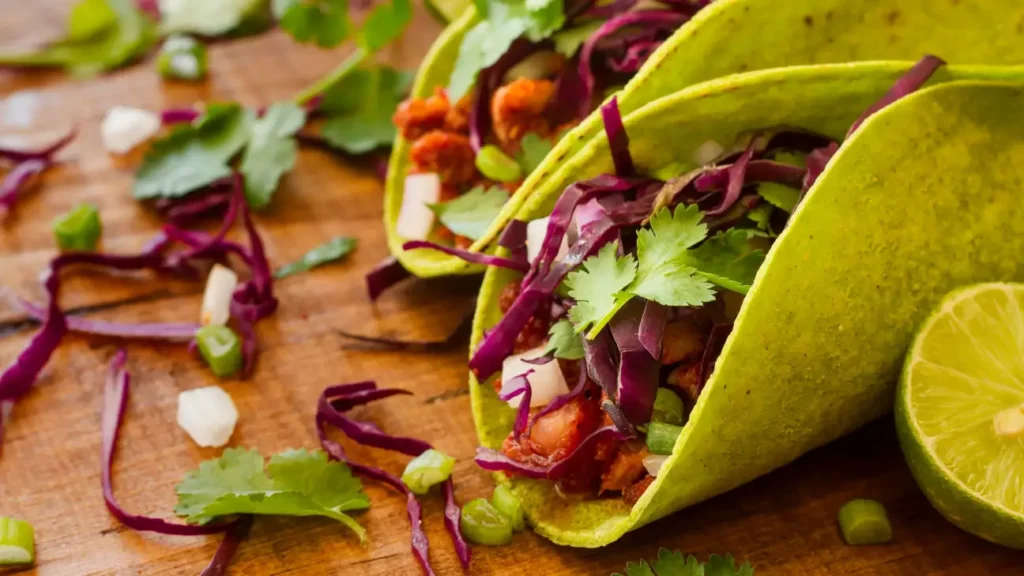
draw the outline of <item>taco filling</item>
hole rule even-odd
[[[637,73],[650,54],[709,1],[703,0],[677,0],[642,3],[631,0],[598,3],[594,1],[519,3],[496,0],[486,3],[484,18],[465,34],[447,88],[437,87],[429,97],[406,99],[397,109],[392,120],[403,137],[410,141],[410,167],[405,180],[403,202],[395,229],[402,238],[464,249],[482,237],[509,197],[540,163],[562,135],[593,111],[607,93],[618,89]]]
[[[526,229],[520,246],[514,245],[507,230],[502,243],[513,252],[507,260],[528,259],[526,276],[505,286],[498,302],[503,317],[486,335],[468,364],[481,383],[493,376],[498,397],[516,410],[514,426],[498,451],[480,447],[476,460],[483,469],[554,482],[561,493],[595,496],[617,495],[633,506],[651,484],[674,446],[713,369],[741,305],[768,250],[839,145],[828,137],[784,128],[762,129],[729,143],[705,142],[693,155],[707,157],[700,168],[664,180],[636,174],[614,98],[601,109],[616,174],[605,174],[567,186],[549,217],[509,227]],[[851,134],[869,114],[920,87],[942,61],[931,57],[923,59],[849,129]]]

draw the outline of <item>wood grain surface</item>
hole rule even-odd
[[[363,274],[387,253],[380,221],[382,188],[368,160],[344,159],[319,150],[303,150],[297,166],[258,221],[273,264],[280,266],[335,235],[357,236],[360,247],[347,262],[279,281],[280,311],[258,327],[263,352],[252,380],[224,382],[242,414],[231,444],[254,447],[268,455],[290,447],[317,448],[313,419],[317,394],[328,384],[367,378],[413,391],[415,396],[385,400],[358,413],[390,432],[423,438],[457,458],[456,485],[459,502],[490,494],[491,480],[471,462],[476,444],[466,386],[466,334],[429,353],[395,353],[351,341],[340,331],[443,342],[471,309],[476,290],[475,279],[408,282],[373,305],[365,297]],[[608,575],[664,546],[701,555],[727,552],[754,563],[758,575],[926,575],[1021,574],[1023,555],[973,538],[944,522],[917,490],[903,463],[888,418],[747,486],[642,529],[601,550],[561,549],[530,533],[517,535],[512,545],[500,548],[475,547],[471,575]],[[76,80],[59,73],[0,73],[0,138],[28,141],[78,126],[79,137],[15,214],[0,226],[0,286],[24,296],[42,299],[38,276],[55,252],[48,222],[82,200],[96,204],[102,213],[106,251],[134,251],[159,228],[160,220],[130,198],[134,161],[111,158],[102,149],[97,128],[107,108],[117,104],[153,109],[205,100],[236,100],[255,107],[291,96],[339,62],[346,50],[326,51],[298,45],[276,31],[256,38],[219,42],[210,49],[211,77],[205,85],[164,84],[146,62],[100,78]],[[99,409],[105,368],[118,343],[103,339],[69,336],[51,361],[36,389],[15,407],[0,461],[0,514],[31,520],[37,531],[38,563],[18,573],[50,575],[121,574],[198,574],[213,555],[219,537],[188,538],[140,534],[124,528],[106,512],[101,494]],[[174,423],[178,392],[218,382],[179,346],[129,345],[134,384],[115,469],[115,487],[122,504],[131,511],[171,518],[176,481],[216,451],[198,449]],[[306,574],[420,574],[410,552],[404,499],[376,484],[367,485],[373,508],[357,517],[369,529],[369,546],[363,547],[340,525],[327,519],[260,518],[238,552],[230,573],[251,575]],[[90,318],[143,321],[180,321],[197,316],[202,285],[132,276],[116,278],[81,272],[68,276],[62,305]],[[71,0],[0,1],[0,44],[5,48],[32,46],[59,34]],[[879,499],[888,507],[896,535],[892,545],[854,549],[843,544],[835,520],[838,507],[853,496]],[[444,530],[440,498],[428,496],[423,503],[432,561],[439,574],[462,573]],[[404,40],[385,53],[387,61],[413,68],[441,27],[421,12]],[[34,333],[35,326],[7,305],[0,312],[0,364],[7,364]],[[400,473],[406,459],[350,445],[352,457]],[[30,103],[26,112],[10,113],[12,100]]]

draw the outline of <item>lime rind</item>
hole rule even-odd
[[[907,355],[895,406],[898,436],[912,474],[935,508],[958,527],[995,543],[1024,549],[1024,439],[997,437],[992,420],[1003,410],[1024,404],[1024,284],[990,283],[966,287],[948,294],[921,327]]]

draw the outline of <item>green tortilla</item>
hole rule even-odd
[[[715,369],[659,477],[632,509],[617,497],[571,503],[557,496],[551,483],[522,479],[511,480],[534,530],[558,544],[585,547],[605,546],[633,529],[749,481],[847,433],[889,410],[902,357],[917,323],[946,292],[959,285],[983,281],[1024,279],[1024,206],[1024,83],[1009,87],[970,79],[1024,81],[1024,68],[946,67],[936,73],[930,86],[871,117],[839,150],[768,254],[745,301]],[[763,71],[706,82],[655,102],[624,118],[633,157],[641,173],[693,169],[692,151],[709,139],[727,146],[752,130],[784,126],[809,129],[836,138],[910,66],[906,63],[863,63]],[[480,383],[470,375],[470,391],[480,444],[496,449],[511,429],[513,411],[498,399],[490,383]],[[471,351],[479,345],[484,330],[499,321],[498,294],[515,274],[492,268],[485,276],[474,321]],[[604,136],[593,139],[565,167],[579,180],[614,170]],[[547,215],[560,190],[530,198],[516,218],[529,220]]]
[[[618,95],[620,111],[625,115],[654,100],[700,82],[735,73],[795,65],[877,60],[914,60],[929,52],[956,64],[1024,64],[1024,4],[1011,0],[988,0],[984,2],[937,2],[933,0],[810,0],[793,1],[763,0],[718,0],[700,12],[666,41]],[[395,231],[409,159],[410,143],[398,136],[394,145],[385,189],[385,227],[389,249],[411,273],[423,277],[480,272],[482,268],[431,250],[402,251],[403,240]],[[592,114],[558,143],[539,168],[530,175],[491,225],[490,230],[470,247],[475,251],[487,249],[528,198],[542,188],[559,187],[573,175],[559,168],[602,129],[600,114]],[[429,97],[435,87],[447,85],[463,36],[480,20],[472,7],[459,20],[450,25],[426,55],[411,95]]]

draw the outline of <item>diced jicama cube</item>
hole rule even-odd
[[[177,422],[193,440],[200,447],[220,447],[226,445],[231,436],[238,419],[238,412],[230,396],[220,386],[211,386],[180,392],[178,399]]]
[[[161,126],[160,117],[148,111],[134,108],[117,106],[109,110],[101,126],[101,137],[105,148],[109,151],[116,154],[125,154],[137,146],[153,137],[159,130]]]
[[[659,455],[649,454],[643,458],[643,464],[648,473],[653,477],[657,477],[664,463],[669,457],[668,455]]]
[[[544,364],[536,365],[522,361],[542,356],[544,352],[544,347],[539,347],[519,354],[510,356],[504,360],[502,370],[503,385],[513,378],[526,373],[532,368],[533,372],[528,378],[531,388],[531,407],[538,407],[545,406],[558,396],[569,392],[568,387],[557,360],[553,360]],[[511,407],[516,408],[520,405],[522,396],[517,396],[507,402]]]
[[[432,229],[435,221],[435,215],[428,205],[439,203],[441,192],[441,182],[439,176],[433,173],[423,173],[421,174],[411,174],[406,177],[405,182],[402,203],[396,225],[396,232],[403,238],[413,240],[426,240]]]
[[[236,273],[230,269],[219,264],[215,264],[209,274],[205,289],[202,303],[200,323],[204,326],[209,325],[225,325],[229,319],[232,296],[238,284],[238,278]]]
[[[546,217],[530,221],[527,225],[527,253],[529,262],[534,262],[538,256],[545,237],[550,217]],[[566,254],[568,249],[567,235],[564,235],[555,260],[558,260]]]

